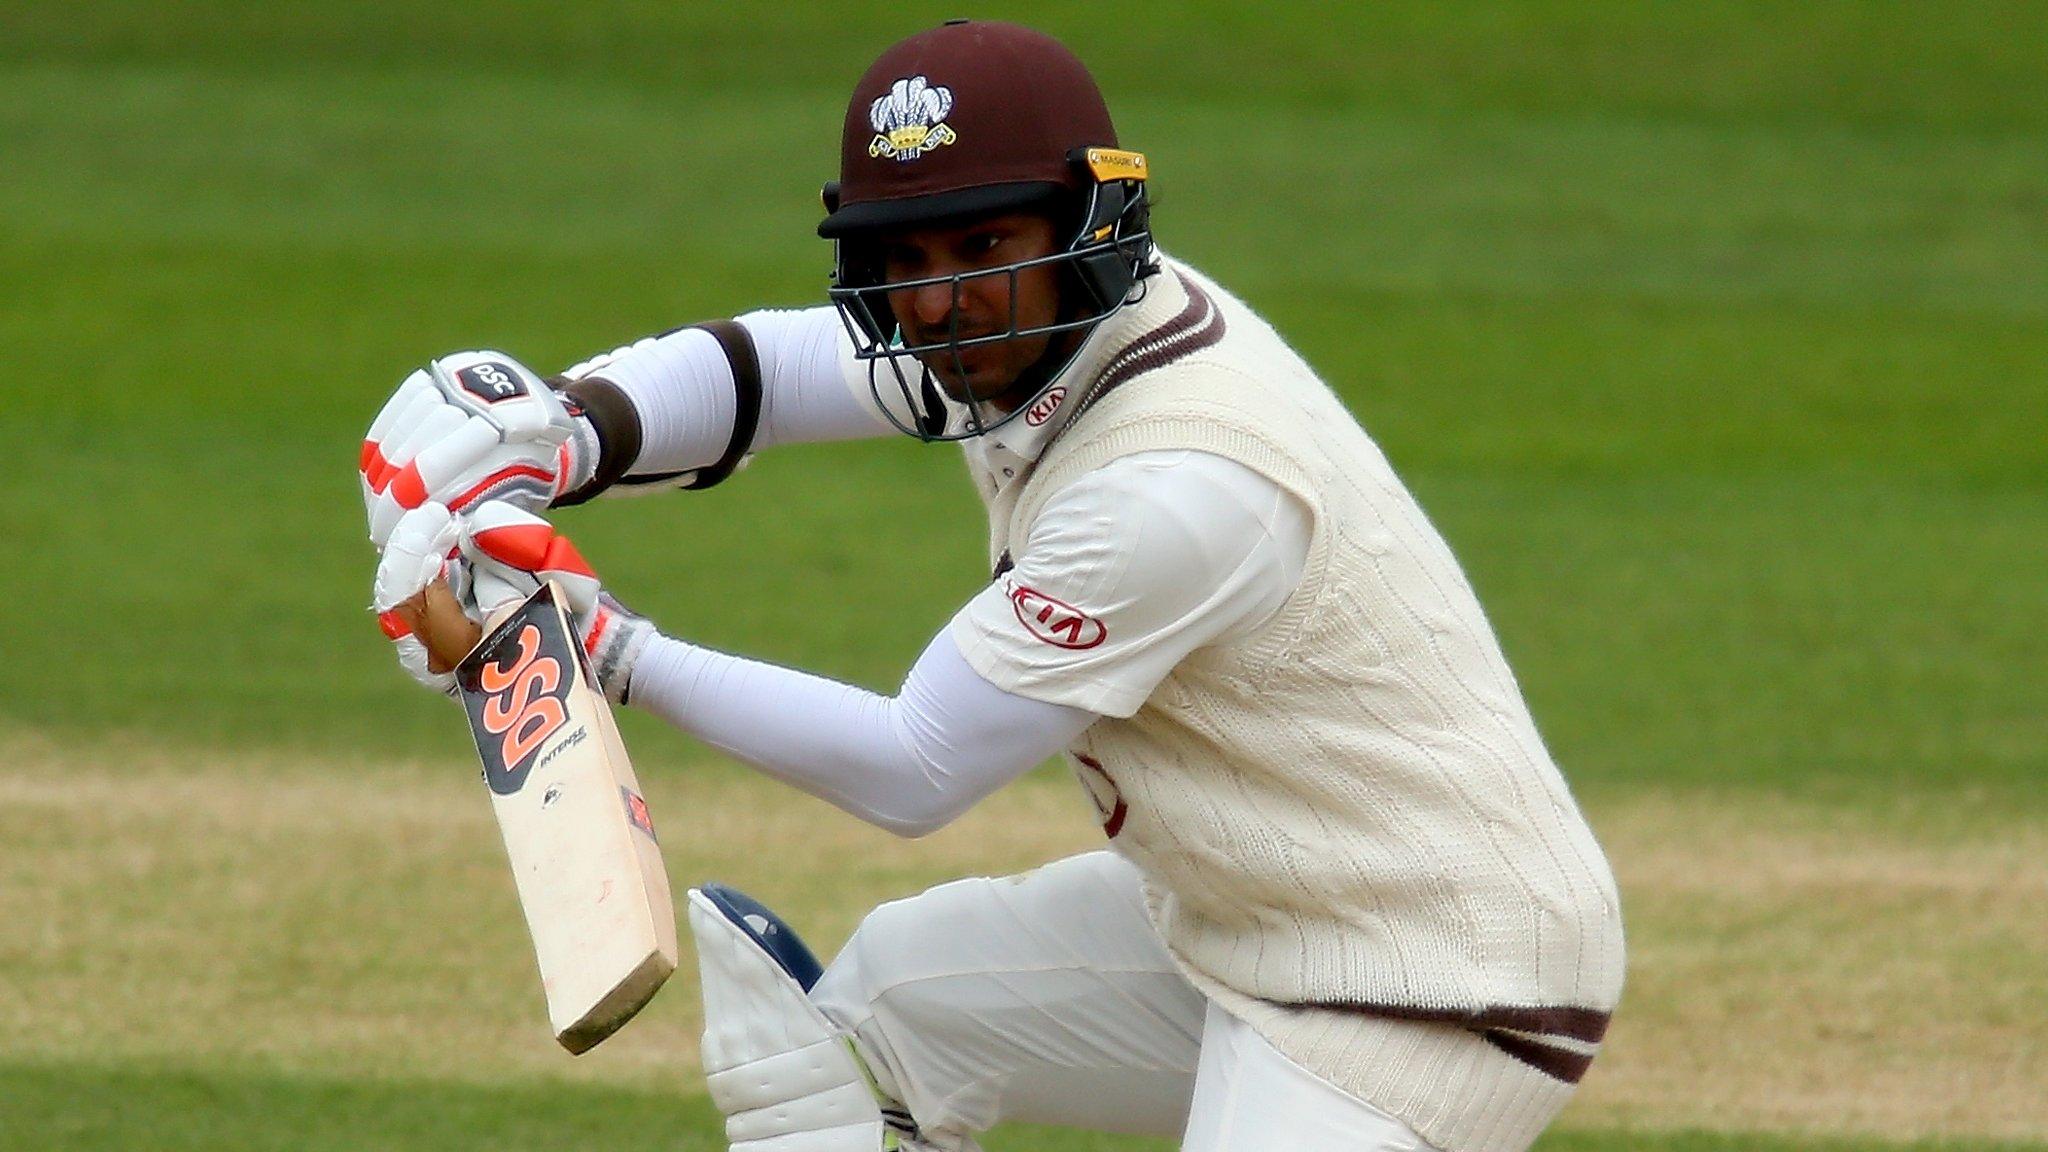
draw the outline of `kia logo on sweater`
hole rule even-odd
[[[1026,424],[1032,427],[1042,426],[1057,412],[1067,396],[1067,389],[1063,386],[1055,386],[1047,394],[1032,405],[1026,413]]]
[[[1009,596],[1018,619],[1035,638],[1058,647],[1076,650],[1090,649],[1102,643],[1106,636],[1106,627],[1102,622],[1061,601],[1021,585],[1011,584]]]

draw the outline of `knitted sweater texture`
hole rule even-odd
[[[1315,526],[1304,579],[1276,616],[1248,637],[1195,651],[1129,719],[1104,717],[1071,749],[1078,775],[1103,813],[1113,846],[1143,870],[1152,920],[1191,981],[1305,1067],[1405,1121],[1446,1152],[1519,1152],[1531,1143],[1585,1071],[1622,989],[1623,946],[1618,899],[1610,869],[1537,731],[1486,617],[1451,552],[1359,424],[1306,364],[1247,306],[1192,270],[1169,261],[1141,302],[1114,317],[1084,369],[1084,400],[1028,476],[990,499],[991,557],[1022,549],[1037,511],[1068,482],[1125,454],[1176,447],[1224,455],[1271,478],[1310,508]]]

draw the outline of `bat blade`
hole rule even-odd
[[[570,1053],[585,1052],[621,1027],[646,1004],[678,965],[677,935],[669,886],[650,815],[608,705],[597,689],[553,581],[497,620],[455,672],[534,946],[553,1034]]]

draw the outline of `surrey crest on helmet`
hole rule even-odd
[[[888,94],[874,100],[869,109],[869,120],[876,133],[868,148],[869,156],[911,161],[958,138],[956,133],[945,121],[953,106],[953,94],[949,88],[931,84],[924,75],[896,79]]]

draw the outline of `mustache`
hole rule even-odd
[[[905,326],[905,333],[914,344],[943,346],[956,342],[963,342],[1011,334],[1009,327],[986,324],[961,324],[956,328],[946,322],[933,325],[914,324]]]

